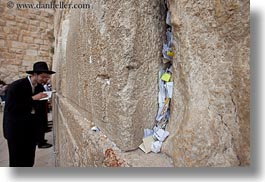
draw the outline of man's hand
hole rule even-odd
[[[42,92],[39,93],[33,96],[32,97],[33,100],[39,100],[48,96],[48,95]]]

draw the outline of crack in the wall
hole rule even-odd
[[[234,107],[235,117],[235,122],[238,123],[238,119],[237,108],[236,104],[233,98],[232,93],[230,93],[231,101]]]

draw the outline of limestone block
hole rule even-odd
[[[34,42],[36,44],[40,44],[41,46],[44,42],[44,40],[36,38],[35,37]]]
[[[22,60],[22,66],[28,67],[28,68],[32,67],[32,64],[36,61],[34,57],[33,57],[30,59],[28,59],[29,57],[25,58]]]
[[[37,26],[37,28],[40,24],[40,21],[36,20],[30,20],[29,23],[31,25]]]
[[[14,65],[7,65],[7,71],[15,73],[19,72],[18,71],[18,67]]]
[[[65,96],[73,103],[87,110],[87,117],[99,126],[102,131],[123,150],[130,150],[138,148],[142,141],[143,133],[143,129],[153,125],[157,109],[157,78],[158,66],[161,60],[161,49],[163,41],[161,34],[164,28],[163,16],[160,12],[162,7],[162,2],[158,1],[144,1],[140,3],[131,0],[129,1],[107,1],[91,2],[92,8],[85,11],[71,11],[69,14],[69,32],[67,37],[65,70],[67,83]],[[64,82],[57,79],[57,82]]]
[[[0,31],[0,38],[3,39],[5,38],[5,33],[4,35],[3,31]],[[2,27],[1,26],[1,28],[2,28]],[[0,28],[0,30],[1,30],[1,29]]]
[[[44,22],[40,22],[40,27],[44,28],[48,28],[48,23]]]
[[[13,59],[17,56],[15,54],[11,54],[6,52],[4,53],[3,54],[3,58],[8,59]]]
[[[11,44],[12,47],[14,48],[27,49],[27,44],[22,42],[14,41],[12,41]]]
[[[17,23],[14,21],[7,20],[6,22],[6,26],[15,26]]]
[[[0,19],[0,26],[5,26],[6,24],[6,22],[5,21]]]
[[[86,111],[78,106],[72,104],[69,99],[64,98],[59,94],[53,95],[54,109],[55,113],[59,113],[55,117],[55,126],[54,130],[57,143],[55,150],[58,152],[57,159],[57,165],[61,167],[172,167],[173,165],[172,160],[164,154],[153,154],[147,155],[138,149],[137,151],[123,152],[101,131],[96,132],[91,130],[91,128],[96,125],[86,117]]]
[[[19,69],[20,64],[21,66],[22,60],[22,56],[16,55],[14,56],[17,58],[8,60],[9,64],[16,65]]]
[[[42,44],[41,46],[41,43],[43,41],[38,42],[40,43],[39,47],[40,46],[39,50],[42,51],[50,51],[51,47],[52,46]]]
[[[174,90],[171,108],[171,114],[169,123],[167,128],[171,134],[163,147],[163,151],[173,158],[175,166],[220,166],[224,167],[233,166],[246,166],[250,165],[250,122],[249,109],[250,85],[249,54],[250,50],[249,45],[249,0],[237,1],[203,1],[197,2],[182,0],[175,1],[170,1],[169,11],[175,16],[172,20],[175,44],[175,60],[173,67]]]
[[[33,62],[35,61],[37,57],[35,56],[24,55],[23,59],[28,61]]]
[[[32,41],[29,45],[28,43],[28,49],[33,50],[42,50],[42,47],[44,47],[37,44],[34,44]]]
[[[41,57],[49,57],[49,52],[45,51],[38,51],[38,55]]]
[[[24,36],[23,38],[23,42],[28,43],[33,43],[33,37],[28,36]]]
[[[3,47],[5,47],[5,40],[0,40],[0,45],[1,49]]]
[[[9,20],[15,20],[15,15],[9,14],[4,14],[4,19]]]
[[[38,27],[34,25],[28,25],[27,31],[28,30],[32,32],[37,32],[38,31]]]
[[[30,20],[28,20],[24,17],[21,17],[17,16],[16,18],[16,22],[24,24],[29,24]]]
[[[31,56],[37,56],[38,55],[38,51],[36,50],[32,50],[28,49],[27,51],[26,49],[26,55]]]

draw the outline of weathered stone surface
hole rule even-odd
[[[69,102],[67,98],[63,98],[58,94],[54,95],[53,104],[59,107],[54,107],[53,113],[55,113],[54,118],[56,122],[54,127],[57,134],[55,136],[55,150],[57,154],[56,162],[58,166],[65,167],[136,167],[173,167],[173,162],[169,157],[164,154],[150,154],[148,155],[139,150],[128,152],[124,152],[101,131],[97,132],[92,131],[91,128],[96,125],[85,116],[87,111],[80,107]]]
[[[249,30],[249,0],[239,1],[199,1],[173,0],[169,2],[175,42],[175,56],[173,65],[174,71],[174,91],[171,109],[172,113],[168,127],[170,135],[163,147],[163,151],[173,158],[175,166],[245,166],[250,164],[250,140],[249,135],[250,125],[249,104],[250,90],[249,83],[250,85],[249,55],[250,51],[249,42],[250,37]]]
[[[157,1],[136,2],[132,1],[99,1],[91,4],[92,8],[87,10],[70,11],[69,16],[69,32],[67,38],[65,67],[66,71],[65,79],[67,79],[65,96],[72,102],[87,110],[87,117],[102,129],[108,136],[112,140],[124,151],[129,150],[136,149],[141,142],[143,135],[143,128],[152,126],[157,108],[157,84],[156,86],[158,67],[161,57],[161,48],[163,40],[160,35],[163,33],[163,18],[160,12],[161,8],[161,2]]]

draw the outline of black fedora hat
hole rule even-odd
[[[35,64],[34,62],[33,69],[33,70],[27,71],[25,72],[29,74],[38,73],[43,73],[52,74],[57,73],[48,69],[48,66],[46,62],[36,62]]]

